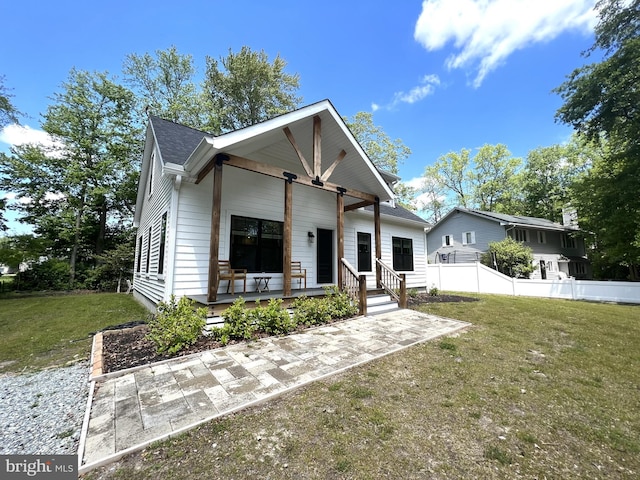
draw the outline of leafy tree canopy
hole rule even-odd
[[[215,117],[210,119],[207,130],[216,133],[231,131],[258,123],[295,109],[299,106],[302,98],[296,95],[299,87],[299,75],[285,73],[286,62],[278,54],[272,63],[264,51],[255,52],[245,45],[237,54],[229,50],[228,56],[217,60],[207,56],[204,86],[205,98]]]
[[[12,123],[19,123],[19,117],[21,114],[12,103],[12,98],[14,96],[9,93],[9,89],[5,85],[5,77],[0,75],[0,128]]]
[[[358,112],[351,118],[345,118],[343,119],[354,136],[370,159],[379,169],[387,171],[394,174],[398,174],[398,166],[411,155],[411,150],[399,138],[392,140],[384,131],[381,127],[374,124],[373,119],[373,114],[369,112]]]

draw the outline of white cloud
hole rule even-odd
[[[440,80],[438,76],[434,74],[430,74],[422,77],[418,85],[410,89],[408,92],[402,91],[394,93],[393,100],[385,106],[384,106],[372,102],[372,111],[376,111],[382,108],[389,110],[401,103],[405,103],[412,104],[422,100],[435,92],[435,88],[440,85]]]
[[[545,42],[552,40],[565,31],[574,30],[588,32],[592,31],[598,17],[594,9],[595,0],[424,0],[422,6],[422,10],[415,27],[414,38],[429,51],[440,49],[452,42],[456,52],[448,58],[446,64],[449,69],[469,68],[477,72],[473,83],[474,87],[479,87],[487,74],[505,62],[514,51],[525,48],[531,44]]]
[[[41,130],[34,129],[26,125],[11,124],[3,128],[0,132],[0,141],[11,146],[17,146],[27,144],[40,144],[49,147],[54,146],[55,143],[48,133]]]

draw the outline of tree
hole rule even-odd
[[[510,237],[508,237],[501,241],[489,243],[489,250],[481,256],[481,263],[495,269],[506,275],[517,278],[529,278],[530,274],[534,271],[532,250],[528,247]]]
[[[484,144],[474,158],[474,170],[470,175],[473,200],[480,210],[502,212],[513,210],[512,204],[519,189],[516,173],[521,164],[521,160],[512,156],[506,146],[502,144],[492,145]]]
[[[18,205],[26,215],[25,219],[34,225],[36,233],[54,241],[53,251],[69,260],[69,284],[73,287],[76,277],[76,265],[79,258],[91,260],[94,254],[100,254],[104,249],[110,220],[117,229],[129,222],[132,206],[135,200],[130,187],[138,173],[136,166],[140,155],[139,130],[134,117],[135,100],[132,92],[110,80],[106,73],[90,73],[73,69],[70,73],[69,80],[62,85],[62,92],[54,95],[54,104],[49,106],[44,117],[43,129],[55,139],[55,146],[48,149],[31,145],[15,148],[0,166],[2,177],[1,188],[16,192],[24,201]]]
[[[0,76],[0,128],[12,123],[19,123],[19,116],[22,114],[16,109],[11,100],[13,96],[9,93],[9,89],[4,84],[5,80],[5,76]]]
[[[138,110],[141,115],[146,110],[160,117],[198,129],[204,128],[206,121],[206,117],[202,95],[199,87],[194,80],[196,72],[192,56],[179,54],[176,47],[172,46],[167,50],[156,50],[155,57],[147,53],[143,55],[131,54],[125,58],[123,69],[125,81],[134,91],[137,95],[139,103]]]
[[[392,140],[383,130],[382,128],[374,124],[372,112],[358,112],[351,119],[347,118],[343,119],[354,136],[367,155],[378,168],[394,174],[398,174],[398,165],[411,155],[411,150],[399,139]]]
[[[503,144],[491,145],[487,144],[479,148],[475,156],[471,159],[471,150],[463,149],[459,152],[450,152],[442,156],[432,165],[426,168],[424,175],[426,185],[431,185],[432,190],[445,189],[449,198],[449,203],[467,208],[475,208],[488,211],[505,212],[513,209],[514,202],[519,192],[518,176],[516,174],[521,163],[520,159],[512,157],[508,149]]]
[[[526,163],[521,175],[522,186],[521,213],[530,216],[544,218],[557,222],[562,222],[562,209],[572,202],[571,186],[588,168],[599,154],[599,149],[574,136],[568,144],[536,148],[528,153]]]
[[[586,56],[599,49],[605,52],[602,61],[586,65],[573,71],[565,82],[556,89],[565,102],[555,115],[557,120],[573,126],[579,134],[595,142],[606,141],[605,157],[597,161],[587,174],[576,183],[575,191],[580,225],[594,234],[597,255],[606,263],[623,265],[628,268],[632,279],[638,279],[640,267],[640,196],[636,193],[640,179],[640,36],[640,0],[603,0],[598,3],[599,17],[594,44]]]
[[[470,156],[471,150],[467,149],[463,149],[459,152],[450,152],[442,156],[432,165],[427,167],[424,174],[426,184],[435,183],[452,193],[454,198],[453,203],[466,208],[471,206],[470,166],[471,164]]]
[[[299,85],[299,75],[285,73],[286,62],[278,55],[271,64],[265,51],[255,52],[245,45],[238,54],[229,50],[228,56],[218,61],[208,56],[206,58],[206,73],[203,87],[205,98],[211,109],[212,115],[208,120],[207,130],[215,134],[235,130],[261,122],[297,108],[302,99],[296,95]]]
[[[8,266],[13,270],[18,270],[21,264],[25,263],[34,262],[46,254],[47,250],[45,239],[28,234],[9,236],[0,238],[0,263]]]

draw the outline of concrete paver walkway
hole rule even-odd
[[[363,317],[311,329],[302,333],[283,337],[270,337],[246,344],[238,344],[139,368],[116,378],[110,378],[96,384],[93,399],[88,406],[88,424],[80,450],[82,456],[80,473],[114,461],[128,453],[142,449],[151,443],[185,431],[207,421],[260,402],[308,383],[408,347],[468,327],[469,323],[429,315],[410,310],[397,310],[385,314]]]

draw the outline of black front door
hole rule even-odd
[[[319,228],[317,231],[317,283],[320,284],[333,283],[333,231]]]

